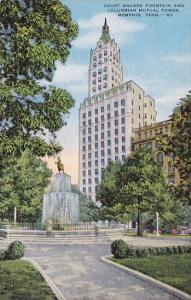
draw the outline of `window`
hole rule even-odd
[[[125,155],[122,155],[122,160],[124,163],[126,156]]]
[[[82,159],[85,160],[86,156],[87,155],[83,154]]]
[[[95,134],[95,141],[98,141],[98,134]]]
[[[121,124],[125,124],[125,118],[123,116],[121,119]]]
[[[97,59],[95,55],[93,58],[93,61],[97,61],[95,60]]]
[[[139,112],[141,109],[140,104],[139,106]]]
[[[103,86],[103,88],[107,88],[107,83],[104,83]]]
[[[82,150],[84,151],[82,152],[86,151],[86,146],[83,146]]]
[[[88,142],[91,143],[91,136],[88,136]]]
[[[145,103],[144,105],[145,109],[147,107],[147,103]]]
[[[88,133],[91,134],[91,128],[88,128]]]
[[[101,148],[104,148],[104,141],[101,141]]]
[[[150,106],[152,106],[152,101],[150,101]]]
[[[98,109],[95,109],[95,114],[98,114]]]
[[[88,111],[88,117],[91,117],[91,111]]]
[[[104,139],[104,132],[102,132],[101,135],[101,139]]]
[[[132,124],[134,124],[134,119],[132,117]]]
[[[98,166],[98,160],[95,160],[95,166]]]
[[[139,99],[141,99],[141,95],[139,93]]]
[[[121,106],[125,106],[125,99],[121,99]]]
[[[88,193],[91,193],[91,187],[88,187]]]
[[[91,119],[88,120],[88,125],[91,125]]]
[[[105,154],[104,150],[101,150],[101,156],[104,156]]]
[[[104,112],[104,106],[101,107],[101,112]]]
[[[119,116],[118,115],[118,111],[115,111],[114,114],[115,117]]]
[[[163,128],[158,129],[160,130],[160,134],[163,134]]]
[[[96,92],[96,88],[94,86],[92,89],[93,92]]]
[[[125,133],[125,127],[122,127],[121,130],[122,133]]]
[[[104,130],[104,123],[101,123],[101,130]]]
[[[105,80],[107,79],[107,75],[106,73],[103,77],[104,81]]]
[[[115,138],[115,144],[118,144],[119,140],[118,142],[118,138]]]
[[[103,123],[104,119],[104,115],[101,115],[101,120]]]
[[[163,153],[162,152],[158,152],[157,156],[157,160],[160,164],[162,168],[163,165]]]
[[[95,183],[98,183],[98,177],[95,177]]]
[[[96,67],[96,63],[93,63],[93,67]]]
[[[125,115],[125,108],[122,108],[121,111],[121,115]]]
[[[83,114],[83,119],[87,118],[86,117],[86,114],[84,112]]]
[[[84,169],[86,166],[85,162],[84,161],[82,165]]]
[[[98,131],[98,126],[95,126],[95,132]]]
[[[118,161],[119,160],[118,156],[115,156],[115,161]]]
[[[91,178],[88,178],[88,184],[91,184]]]
[[[107,127],[110,128],[111,127],[111,123],[109,122],[107,122]]]
[[[107,62],[107,58],[104,58],[104,62]]]
[[[104,55],[107,55],[107,50],[105,50],[104,53]]]
[[[144,118],[147,118],[147,114],[144,114]]]
[[[114,122],[116,127],[118,124],[118,120],[115,120]]]
[[[96,72],[93,72],[93,77],[97,76],[96,75]]]
[[[95,169],[95,175],[98,175],[98,169]]]
[[[95,117],[95,122],[97,125],[98,121],[98,117]]]
[[[111,140],[107,140],[107,145],[110,146],[111,144]]]
[[[98,69],[98,74],[101,74],[102,72],[102,70],[100,69]]]
[[[102,54],[100,52],[98,57],[101,58],[102,56]]]
[[[132,99],[132,104],[133,106],[134,102]]]
[[[110,113],[107,113],[107,119],[110,119],[111,117]]]
[[[83,193],[87,192],[86,191],[85,187],[84,189],[83,187]]]
[[[88,159],[91,159],[91,153],[88,153]]]
[[[115,135],[119,134],[118,133],[118,129],[115,129]]]
[[[110,111],[110,104],[108,104],[107,107],[107,111]]]
[[[111,155],[111,149],[109,147],[107,150],[107,155]]]
[[[107,71],[107,67],[105,66],[103,69],[104,73],[105,72]]]
[[[88,145],[88,150],[91,150],[91,144]]]
[[[102,80],[102,78],[100,77],[98,77],[98,82],[101,82]]]
[[[86,172],[84,170],[83,172],[83,176],[86,176]]]
[[[103,167],[105,163],[104,159],[101,159],[101,164]]]
[[[91,167],[91,161],[88,161],[88,167]]]
[[[96,150],[95,155],[95,157],[98,158],[98,152]]]
[[[132,110],[132,115],[133,113],[133,108]]]
[[[125,152],[125,147],[126,146],[122,145],[122,152]]]
[[[122,136],[122,141],[124,144],[125,140],[125,136]]]
[[[95,143],[95,149],[98,149],[98,143]]]
[[[83,126],[86,126],[86,122],[84,120],[83,122]]]
[[[83,135],[87,134],[86,133],[86,130],[84,128],[83,130]]]
[[[110,137],[111,135],[110,131],[107,131],[107,137]]]
[[[99,65],[102,63],[100,59],[98,62]]]
[[[141,116],[139,112],[139,119],[141,119]]]
[[[114,103],[114,107],[117,108],[118,106],[118,102],[116,100]]]

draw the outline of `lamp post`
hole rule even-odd
[[[159,236],[160,235],[159,232],[159,214],[160,213],[156,212],[156,235]]]
[[[16,224],[17,220],[17,209],[15,205],[14,210],[14,224]]]

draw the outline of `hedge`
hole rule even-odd
[[[176,254],[191,253],[191,246],[176,246],[160,247],[156,247],[136,248],[128,245],[125,241],[121,240],[116,240],[112,242],[111,247],[111,252],[114,256],[116,258],[123,258],[144,257],[160,255],[171,255]]]

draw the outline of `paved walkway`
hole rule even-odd
[[[179,299],[156,287],[151,284],[147,283],[109,265],[107,265],[100,261],[100,257],[104,255],[110,254],[110,244],[103,244],[75,245],[70,245],[56,244],[58,245],[27,244],[26,256],[31,257],[36,260],[47,273],[64,295],[67,300],[114,300],[172,300]]]

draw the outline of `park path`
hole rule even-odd
[[[110,243],[102,242],[101,243],[87,244],[41,244],[35,243],[31,244],[27,244],[26,251],[26,256],[35,259],[46,272],[63,294],[66,300],[148,300],[176,300],[178,298],[152,285],[130,275],[110,265],[104,264],[100,259],[101,256],[110,254]]]

